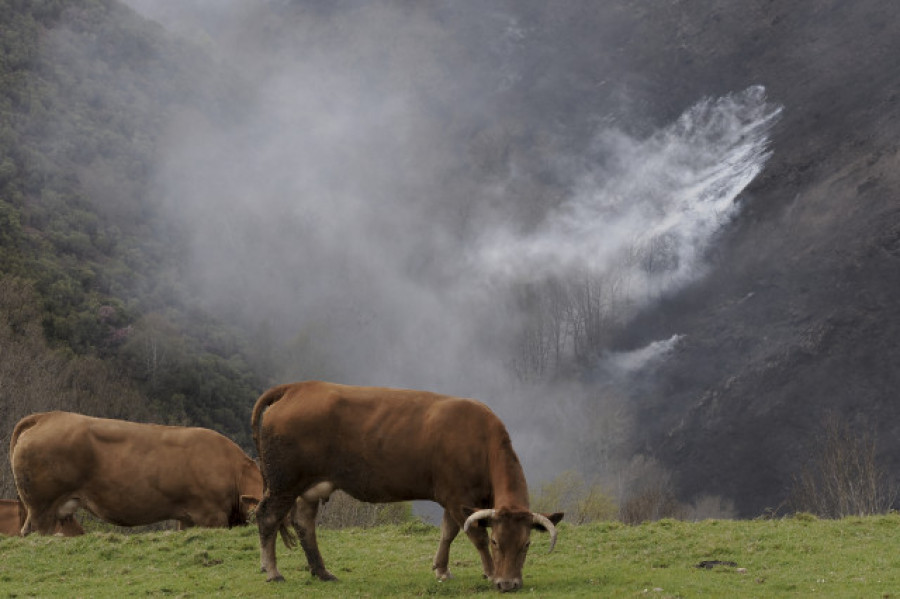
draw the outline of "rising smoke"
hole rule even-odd
[[[220,4],[214,12],[226,29],[215,29],[194,9],[191,22],[171,6],[130,0],[151,17],[208,32],[222,63],[233,64],[252,91],[238,120],[225,124],[203,114],[185,114],[169,126],[156,192],[169,213],[191,231],[193,290],[217,313],[269,338],[286,358],[282,379],[324,378],[351,383],[425,388],[484,399],[509,422],[528,469],[539,470],[566,463],[546,425],[573,430],[570,446],[598,433],[599,421],[611,422],[610,438],[627,429],[627,410],[611,398],[627,397],[627,389],[609,389],[609,380],[632,381],[633,374],[678,347],[676,337],[625,355],[598,351],[592,369],[608,378],[601,387],[586,379],[526,383],[511,367],[524,320],[514,297],[520,286],[579,277],[616,283],[619,322],[704,274],[704,254],[739,210],[738,196],[763,167],[769,155],[767,135],[779,112],[759,86],[719,98],[701,99],[673,123],[638,138],[621,127],[597,126],[590,136],[591,163],[564,154],[580,146],[540,120],[524,121],[514,104],[531,67],[517,60],[532,31],[520,25],[513,6],[474,18],[451,10],[414,10],[397,3],[347,3],[343,8],[290,10],[291,26],[275,30],[265,11],[243,2]],[[538,163],[546,171],[539,178],[528,170]],[[244,21],[222,16],[239,9]],[[563,350],[573,341],[562,331]]]
[[[591,170],[581,175],[574,194],[548,215],[537,230],[527,236],[504,230],[485,232],[485,240],[472,267],[516,279],[550,276],[582,269],[601,276],[613,269],[629,268],[628,278],[634,279],[633,300],[668,292],[703,275],[702,255],[719,232],[738,212],[737,196],[761,170],[768,157],[768,132],[781,110],[767,103],[763,87],[753,87],[743,92],[716,99],[704,99],[683,113],[676,122],[645,139],[634,139],[616,130],[600,130],[596,143],[602,146],[608,162],[591,165]],[[659,268],[647,268],[646,261],[655,250],[664,264]],[[645,261],[629,260],[628,254],[644,256]]]

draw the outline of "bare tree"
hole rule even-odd
[[[99,416],[124,417],[131,419],[152,420],[154,415],[147,407],[143,398],[124,377],[100,359],[74,355],[51,348],[45,340],[41,323],[40,301],[31,283],[11,277],[2,277],[0,281],[0,359],[0,454],[3,458],[3,464],[0,468],[0,497],[14,497],[16,493],[8,458],[9,439],[16,423],[23,417],[31,413],[53,410],[75,411]]]
[[[622,476],[622,498],[619,504],[619,519],[626,524],[635,524],[667,518],[685,519],[688,511],[679,502],[675,493],[670,474],[655,460],[638,454],[632,458],[631,462]]]
[[[381,504],[361,502],[341,491],[336,491],[322,506],[317,515],[317,525],[326,528],[346,528],[353,527],[368,528],[381,525],[404,523],[413,520],[412,504],[408,502],[386,503]]]
[[[805,511],[827,518],[839,518],[852,515],[860,516],[888,512],[896,498],[896,490],[891,486],[885,472],[877,465],[876,436],[873,430],[855,432],[848,422],[831,413],[826,418],[814,449],[814,457],[795,478],[789,501],[795,511]]]

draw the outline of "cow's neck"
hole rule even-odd
[[[507,508],[523,508],[528,509],[529,503],[527,485],[523,470],[517,456],[512,447],[508,434],[504,430],[491,452],[490,466],[494,500],[493,504],[494,509]]]

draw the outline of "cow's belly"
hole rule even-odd
[[[189,517],[190,512],[194,509],[193,502],[190,497],[184,497],[177,501],[156,490],[132,483],[128,485],[106,487],[102,489],[86,489],[82,491],[80,499],[83,507],[101,519],[120,526],[141,526],[171,519],[182,520]]]
[[[433,499],[434,489],[432,467],[428,461],[412,459],[406,454],[373,451],[376,443],[370,443],[366,452],[332,452],[326,461],[314,453],[300,453],[291,461],[304,466],[294,470],[295,479],[303,489],[302,494],[326,480],[335,489],[341,490],[360,501],[376,503]],[[364,460],[358,455],[366,455]]]
[[[337,487],[358,500],[373,503],[385,503],[402,501],[425,500],[434,500],[432,486],[421,480],[412,479],[400,481],[363,479],[337,480]]]
[[[84,507],[89,511],[99,518],[114,525],[127,527],[148,525],[172,519],[179,520],[184,518],[185,513],[178,513],[174,511],[145,510],[139,509],[128,509],[117,506],[113,507],[107,506],[90,505],[86,503]]]

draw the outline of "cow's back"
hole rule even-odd
[[[441,489],[466,485],[476,493],[489,494],[487,440],[500,421],[480,402],[421,391],[372,387],[358,387],[322,382],[304,382],[287,386],[281,395],[260,417],[260,452],[265,476],[277,485],[292,477],[293,473],[279,471],[281,464],[297,464],[306,478],[330,482],[359,499],[375,502],[420,499],[440,499]]]

